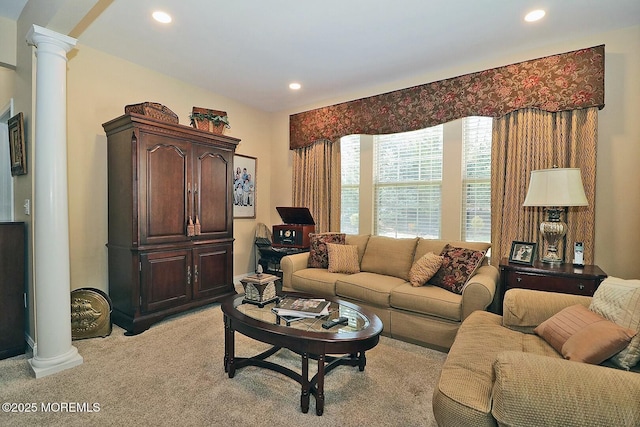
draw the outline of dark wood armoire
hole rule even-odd
[[[26,296],[25,292],[26,280],[26,234],[24,222],[1,222],[0,227],[0,359],[6,358],[25,353],[26,346],[25,335],[25,312]]]
[[[140,333],[164,317],[219,300],[235,292],[233,282],[233,215],[232,194],[234,150],[240,139],[198,130],[187,126],[160,121],[147,116],[130,113],[103,124],[107,136],[108,166],[108,245],[109,295],[113,304],[112,321],[132,334]]]

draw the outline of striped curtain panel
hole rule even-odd
[[[293,196],[292,201],[294,206],[309,208],[316,225],[316,233],[335,231],[340,231],[341,190],[340,147],[340,141],[320,140],[311,145],[293,150],[293,177],[292,190]]]
[[[573,242],[584,241],[584,262],[592,265],[594,257],[595,195],[597,128],[597,107],[551,113],[535,109],[525,109],[516,111],[494,120],[493,130],[491,194],[492,212],[492,262],[497,264],[502,257],[508,256],[512,241],[538,242],[538,259],[545,251],[542,235],[539,230],[540,222],[547,218],[543,207],[522,207],[527,192],[531,171],[550,168],[554,166],[580,168],[589,206],[565,208],[564,221],[569,225],[565,241],[566,247],[559,245],[559,255],[564,257],[566,262],[571,262]]]

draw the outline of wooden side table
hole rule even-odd
[[[608,275],[596,265],[585,265],[581,267],[577,267],[570,263],[556,264],[547,264],[536,260],[532,266],[512,263],[505,256],[500,263],[500,299],[499,310],[502,311],[502,303],[506,290],[513,288],[520,288],[563,293],[588,296],[592,296],[599,285]]]

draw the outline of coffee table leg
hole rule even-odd
[[[303,413],[307,413],[309,409],[310,393],[310,389],[308,373],[308,361],[309,363],[308,353],[302,353],[302,380],[301,403],[301,409]]]
[[[363,351],[359,353],[359,371],[364,371],[366,364],[366,359],[365,352]]]
[[[316,408],[316,413],[319,417],[323,414],[325,397],[324,396],[324,387],[325,365],[325,355],[321,354],[318,358],[318,364],[317,385]]]
[[[224,364],[225,370],[228,374],[229,378],[233,378],[235,374],[235,363],[234,358],[235,348],[234,331],[231,327],[229,319],[225,316],[225,349]]]

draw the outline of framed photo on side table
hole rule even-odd
[[[12,176],[23,175],[27,173],[27,169],[24,134],[24,124],[23,113],[21,112],[9,119],[8,124],[9,141],[10,149],[11,173]]]
[[[531,242],[514,241],[513,240],[509,257],[509,262],[529,265],[533,265],[536,257],[537,251],[537,243]]]
[[[234,173],[233,188],[233,200],[234,208],[233,212],[234,218],[256,218],[256,178],[257,158],[243,155],[235,154],[233,169]]]

